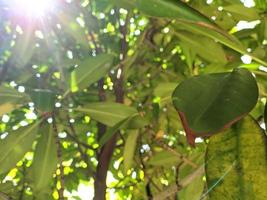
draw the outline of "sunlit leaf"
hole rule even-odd
[[[125,144],[123,156],[124,160],[124,171],[127,172],[127,170],[131,168],[133,161],[137,143],[137,141],[139,133],[138,131],[130,131],[129,135],[128,136]]]
[[[28,97],[27,96],[25,93],[21,93],[19,92],[15,89],[10,87],[2,86],[0,88],[0,116],[6,113],[10,112],[15,109],[19,107],[25,103]]]
[[[57,165],[57,152],[55,138],[55,134],[54,134],[52,125],[43,125],[41,126],[46,126],[41,128],[41,135],[40,139],[39,139],[35,150],[33,162],[32,166],[33,174],[33,188],[36,193],[49,188],[50,183],[53,178],[52,176],[56,169]]]
[[[206,157],[206,173],[208,188],[207,194],[212,200],[221,199],[229,200],[240,199],[267,199],[267,195],[266,191],[267,185],[267,162],[266,158],[267,138],[255,120],[250,117],[247,117],[242,120],[227,130],[211,137],[208,145]]]
[[[148,162],[148,164],[155,166],[165,166],[176,165],[181,161],[180,157],[173,153],[169,151],[164,150],[164,151],[159,152],[155,153],[152,157]]]
[[[15,166],[18,161],[23,158],[24,154],[31,149],[33,141],[35,140],[38,127],[39,123],[35,121],[35,123],[30,125],[26,127],[19,128],[18,130],[14,131],[10,131],[8,135],[5,139],[1,139],[0,142],[0,174],[6,172]]]
[[[82,61],[77,62],[77,66],[71,74],[70,83],[70,89],[65,92],[64,96],[68,94],[71,90],[71,92],[76,92],[85,88],[96,82],[101,78],[108,74],[109,71],[112,65],[113,56],[112,56],[108,54],[102,54],[95,57],[89,57]]]
[[[93,103],[87,104],[80,108],[77,108],[74,110],[86,113],[92,118],[100,122],[109,126],[113,126],[120,122],[120,121],[125,119],[130,116],[138,112],[133,108],[122,104],[110,102],[101,102],[99,103]]]
[[[185,31],[178,31],[180,32],[175,32],[175,34],[179,39],[185,43],[186,43],[189,48],[194,50],[198,55],[207,60],[211,62],[220,63],[225,63],[227,62],[225,53],[224,52],[221,46],[213,40],[209,38],[197,35],[195,35],[189,32]]]

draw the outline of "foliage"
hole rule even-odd
[[[253,6],[248,6],[246,1],[233,0],[193,1],[165,0],[81,0],[51,1],[45,14],[41,14],[39,9],[28,10],[15,0],[8,1],[0,0],[0,114],[2,118],[0,125],[0,199],[84,199],[80,188],[85,187],[87,191],[95,191],[95,200],[110,199],[223,199],[266,199],[266,138],[261,127],[267,126],[267,81],[267,4],[265,0],[255,0]],[[92,199],[94,194],[87,194],[86,199]]]

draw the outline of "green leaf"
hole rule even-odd
[[[257,102],[258,96],[258,88],[255,79],[249,71],[243,68],[234,70],[230,73],[218,73],[201,75],[190,78],[178,85],[173,94],[173,103],[180,117],[187,135],[202,136],[213,134],[229,126],[251,111]]]
[[[56,145],[55,138],[52,125],[48,125],[44,125],[46,126],[41,128],[41,134],[42,134],[39,140],[38,141],[34,155],[33,164],[32,163],[33,179],[33,189],[37,195],[39,191],[41,191],[49,188],[50,182],[53,178],[53,174],[55,171],[57,167],[57,150]]]
[[[187,186],[180,191],[178,193],[179,199],[190,200],[199,200],[203,192],[204,187],[204,183],[203,178],[202,176],[198,176]]]
[[[168,83],[161,83],[155,88],[154,93],[157,96],[161,98],[161,103],[167,101],[167,102],[171,100],[171,96],[174,89],[176,88],[177,84],[178,83],[170,82]]]
[[[164,151],[166,150],[159,152],[155,153],[152,157],[148,162],[148,164],[155,166],[165,166],[174,165],[178,164],[181,160],[180,157],[173,153],[169,151]]]
[[[112,127],[108,128],[104,135],[100,138],[99,145],[99,147],[102,147],[105,143],[111,139],[113,135],[123,127],[128,122],[130,118],[126,118],[120,121]]]
[[[267,62],[250,53],[248,53],[246,49],[240,41],[235,38],[235,37],[229,34],[225,31],[221,29],[215,27],[208,26],[204,24],[191,24],[179,21],[178,20],[174,26],[173,24],[174,29],[178,32],[182,29],[183,30],[189,31],[193,33],[202,35],[211,38],[228,47],[242,54],[245,54],[250,55],[252,59],[261,64],[266,66]]]
[[[77,92],[78,90],[82,90],[94,83],[98,81],[101,78],[108,74],[109,71],[112,65],[113,57],[112,55],[108,54],[103,54],[93,57],[89,57],[82,61],[77,62],[77,67],[71,72],[70,76],[70,86],[71,88],[65,92],[64,97],[71,91],[72,92]]]
[[[125,123],[124,128],[131,129],[137,129],[142,128],[147,125],[149,124],[149,119],[147,117],[143,117],[139,115],[135,115],[131,116],[129,120]]]
[[[233,17],[234,18],[239,21],[240,20],[252,21],[255,20],[260,19],[260,17],[257,9],[253,8],[250,8],[246,7],[242,4],[231,4],[233,5],[224,6],[223,8],[224,10],[230,12]]]
[[[26,152],[30,150],[35,139],[38,128],[39,122],[35,122],[35,123],[30,125],[26,127],[19,128],[19,129],[14,131],[10,131],[8,135],[5,139],[1,139],[0,142],[0,174],[4,173],[8,171],[12,168],[15,167],[17,162],[21,159],[22,159]]]
[[[35,89],[31,91],[30,90],[30,95],[32,100],[34,103],[35,107],[39,110],[43,112],[50,112],[54,109],[55,101],[55,95],[53,91],[45,89]]]
[[[136,148],[137,141],[139,134],[139,132],[137,131],[130,131],[130,132],[127,138],[125,145],[123,154],[124,162],[124,170],[126,174],[128,172],[126,171],[132,167],[132,165],[134,156]]]
[[[187,44],[187,45],[190,49],[194,49],[195,52],[201,57],[211,62],[221,63],[225,63],[227,62],[225,54],[221,46],[213,40],[209,38],[198,35],[193,34],[187,31],[178,31],[180,32],[175,32],[175,35],[182,41]]]
[[[86,113],[93,119],[102,123],[109,126],[114,126],[122,120],[123,120],[128,117],[133,115],[133,114],[137,113],[136,109],[133,108],[122,104],[110,102],[103,102],[99,103],[92,103],[85,105],[82,108],[78,108],[74,109],[74,110]]]
[[[27,96],[25,93],[21,93],[16,90],[16,89],[4,86],[0,86],[0,116],[6,113],[8,113],[24,104],[26,101],[28,97]]]
[[[150,16],[168,18],[172,18],[179,19],[191,22],[200,22],[212,25],[215,25],[210,19],[191,7],[185,3],[181,1],[171,0],[137,0],[137,8],[141,11]]]
[[[267,195],[266,191],[267,185],[267,159],[266,161],[267,154],[266,150],[267,146],[267,138],[255,120],[250,117],[247,117],[234,125],[229,129],[211,137],[207,148],[206,159],[206,173],[208,188],[208,194],[211,200],[231,200],[242,199],[246,200],[255,199],[262,200],[267,199]]]

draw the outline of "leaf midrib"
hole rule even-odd
[[[115,113],[101,111],[88,108],[79,108],[75,109],[75,110],[83,112],[94,113],[105,114],[103,115],[116,117],[118,118],[123,119],[126,117],[124,115],[120,114],[113,114]],[[132,114],[127,114],[127,116],[129,116]]]
[[[39,180],[36,187],[38,190],[38,187],[42,181],[43,179],[44,173],[46,170],[45,171],[47,162],[49,156],[48,153],[50,149],[51,148],[49,148],[52,143],[52,141],[51,137],[53,137],[53,133],[51,133],[51,129],[52,129],[50,125],[49,134],[47,145],[45,149],[44,160],[44,165],[42,165],[40,174],[40,178],[37,179]]]

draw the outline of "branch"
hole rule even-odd
[[[201,166],[191,174],[186,177],[179,182],[179,186],[176,185],[178,184],[174,184],[168,187],[162,192],[157,194],[153,199],[154,200],[161,200],[165,199],[181,190],[183,188],[190,184],[195,178],[200,176],[204,174],[204,167],[203,165]]]
[[[118,133],[117,133],[112,136],[112,138],[101,148],[100,153],[98,156],[98,163],[96,172],[95,183],[94,182],[95,193],[94,200],[103,200],[105,199],[106,189],[107,187],[106,182],[107,172],[109,168],[109,166],[114,150],[116,146],[117,137]],[[123,65],[119,65],[119,68],[117,72],[117,78],[114,82],[114,88],[116,100],[117,103],[123,103],[124,101],[123,79]],[[124,26],[120,25],[120,31],[122,36],[121,41],[121,52],[119,52],[123,55],[121,60],[124,60],[127,53],[127,44],[126,37],[127,31],[128,15],[127,15],[125,24]],[[101,101],[101,92],[104,86],[100,85],[99,86],[99,97]],[[103,133],[100,125],[99,127],[99,132],[104,134],[105,130]],[[119,22],[119,17],[118,20]]]
[[[60,173],[59,178],[60,186],[61,186],[58,192],[59,194],[59,200],[64,200],[64,168],[62,164],[62,153],[60,141],[58,137],[58,131],[56,123],[56,119],[54,113],[53,113],[52,117],[53,121],[52,126],[53,124],[54,134],[55,138],[57,147],[57,155],[59,163],[59,167]]]

